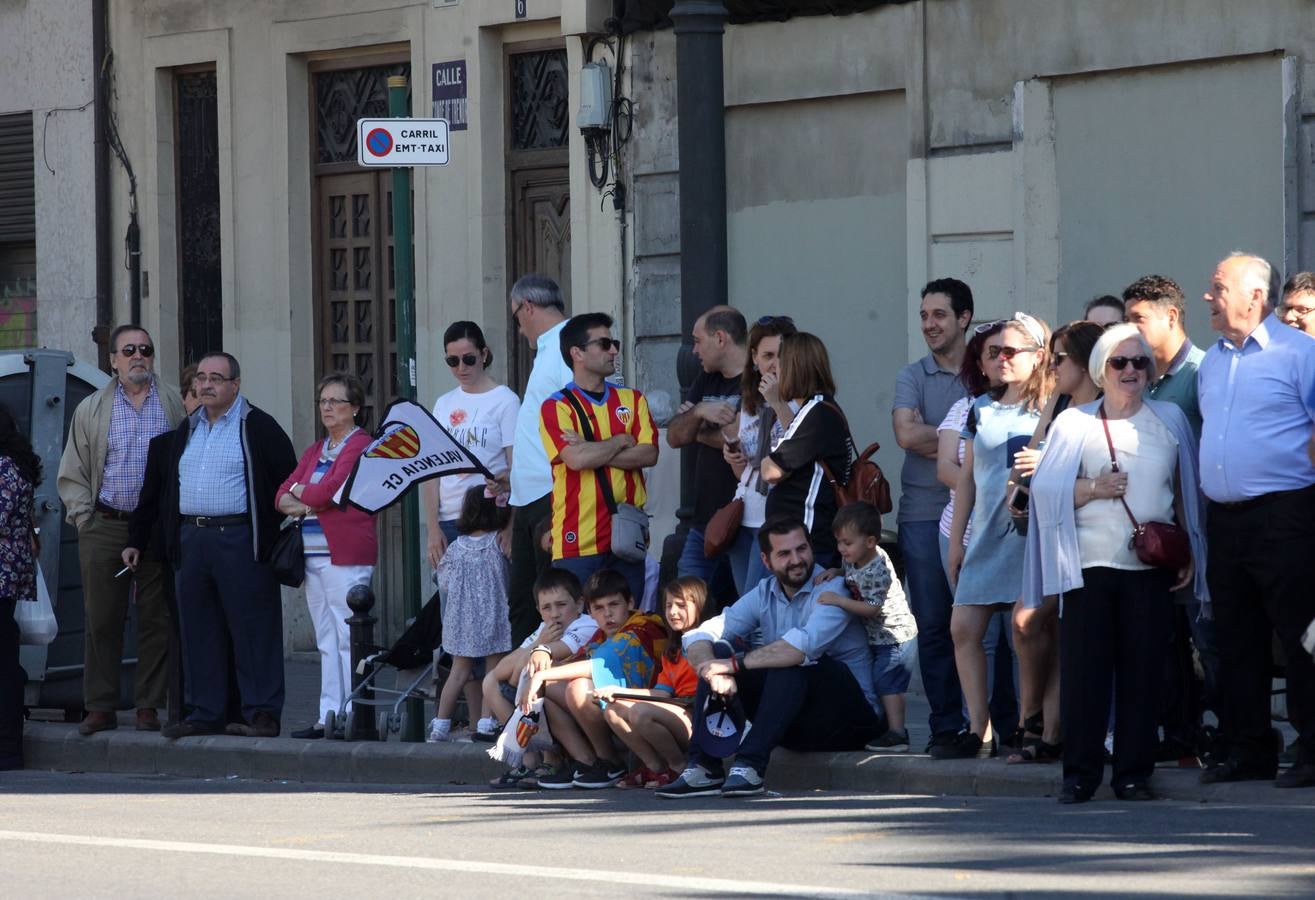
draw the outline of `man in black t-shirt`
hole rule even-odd
[[[687,400],[667,426],[669,446],[676,449],[692,445],[694,456],[695,502],[690,526],[678,566],[679,576],[696,575],[717,589],[717,580],[724,586],[730,577],[730,552],[712,560],[704,555],[704,529],[712,515],[734,497],[737,484],[736,476],[723,458],[724,430],[736,435],[741,394],[741,376],[747,361],[747,325],[742,313],[729,306],[718,306],[711,309],[696,321],[692,331],[693,349],[703,368],[691,387]]]

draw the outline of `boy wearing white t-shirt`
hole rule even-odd
[[[536,581],[534,591],[538,610],[543,621],[537,629],[515,650],[503,657],[495,668],[485,676],[483,683],[484,711],[491,714],[479,720],[473,740],[495,742],[503,725],[513,713],[512,702],[501,692],[504,684],[514,693],[523,669],[527,668],[530,677],[540,670],[575,656],[598,630],[597,622],[587,613],[582,611],[582,586],[574,574],[563,569],[549,568]]]

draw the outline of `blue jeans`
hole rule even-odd
[[[589,556],[564,558],[553,561],[552,566],[573,572],[584,586],[592,574],[600,569],[609,568],[615,570],[623,575],[632,593],[632,607],[637,609],[644,595],[645,567],[644,562],[628,562],[620,559],[610,553]]]
[[[709,559],[704,553],[705,532],[703,527],[691,525],[688,529],[684,546],[677,564],[677,577],[698,576],[708,585],[710,596],[718,599],[721,605],[728,605],[740,596],[738,584],[734,578],[734,565],[731,558],[734,548],[718,557]],[[736,545],[746,539],[742,529],[736,539]]]
[[[953,598],[941,559],[938,521],[901,523],[899,527],[898,540],[904,563],[910,606],[918,627],[917,645],[920,671],[924,690],[931,708],[929,722],[932,733],[959,732],[964,726],[963,702],[950,629]]]

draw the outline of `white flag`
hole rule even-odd
[[[412,485],[442,475],[477,473],[492,478],[492,473],[433,418],[429,411],[411,401],[400,400],[392,403],[383,414],[383,423],[376,431],[374,440],[359,458],[352,472],[334,498],[339,507],[348,503],[370,513],[376,513],[401,499]]]

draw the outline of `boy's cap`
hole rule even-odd
[[[704,719],[705,733],[701,738],[700,749],[709,755],[718,758],[725,758],[734,755],[737,751],[745,729],[746,717],[738,698],[733,697],[728,700],[718,695],[709,693],[701,713]]]

